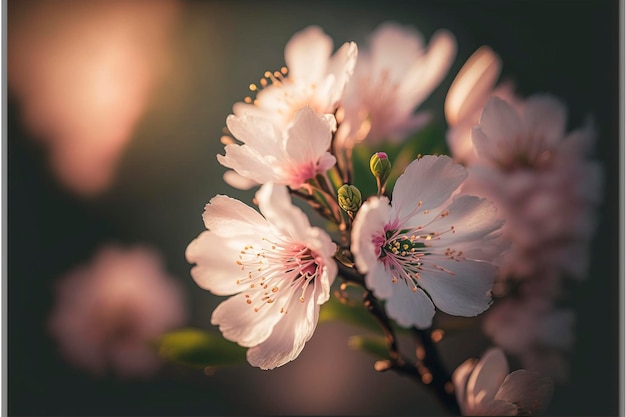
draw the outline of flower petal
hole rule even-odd
[[[379,248],[375,247],[373,240],[376,237],[385,238],[385,227],[390,221],[391,206],[389,204],[389,200],[385,197],[374,197],[367,200],[361,207],[358,212],[353,224],[352,235],[352,244],[351,249],[354,255],[357,268],[361,273],[366,273],[374,267],[378,263],[379,252]]]
[[[243,246],[237,248],[232,246],[230,241],[225,242],[223,237],[209,231],[204,231],[188,245],[185,255],[188,262],[197,264],[191,270],[192,277],[199,286],[217,295],[230,295],[241,291],[241,286],[237,284],[237,279],[242,278],[242,274],[240,266],[236,264],[237,259],[236,257]]]
[[[488,262],[468,260],[458,261],[447,259],[440,259],[432,260],[432,254],[422,257],[424,270],[420,274],[418,283],[429,295],[437,308],[451,315],[470,317],[478,315],[487,309],[491,303],[490,291],[492,288],[495,276],[495,267]],[[446,270],[440,270],[438,266]]]
[[[565,106],[561,101],[550,95],[544,94],[537,94],[528,98],[524,104],[523,113],[523,120],[529,131],[529,134],[537,138],[543,138],[544,142],[543,150],[548,149],[552,149],[561,141],[565,134],[565,130],[567,119],[567,111]]]
[[[525,131],[519,116],[513,107],[506,101],[497,97],[491,97],[485,106],[480,117],[480,127],[475,127],[472,133],[472,139],[477,152],[480,156],[485,157],[499,161],[508,161],[510,157],[515,151],[515,141],[524,135]],[[475,131],[480,129],[486,138],[479,136],[475,139]]]
[[[470,358],[457,367],[452,376],[452,381],[454,385],[457,402],[461,409],[462,415],[468,415],[467,402],[466,396],[467,392],[467,381],[477,362],[475,358]]]
[[[282,180],[272,168],[276,163],[275,157],[264,157],[247,145],[229,144],[225,146],[225,155],[217,155],[218,162],[223,166],[234,169],[237,173],[246,178],[255,180],[259,183],[264,183],[272,181]]]
[[[516,404],[521,414],[526,415],[537,415],[542,413],[550,402],[554,387],[553,383],[549,378],[521,369],[513,372],[507,376],[497,392],[494,398]]]
[[[257,211],[238,200],[224,195],[217,195],[205,206],[205,210],[203,214],[203,218],[206,228],[219,235],[226,236],[231,236],[233,232],[242,231],[248,231],[257,229],[261,232],[269,230],[269,226],[267,222]]]
[[[481,399],[483,404],[494,400],[496,393],[503,382],[509,371],[508,362],[502,350],[498,348],[490,348],[482,357],[475,367],[468,381],[467,386],[468,402],[470,405],[474,402]]]
[[[254,346],[264,341],[268,338],[277,322],[286,315],[280,313],[280,309],[275,306],[280,303],[280,297],[275,301],[276,305],[265,304],[256,310],[254,304],[248,304],[245,294],[241,293],[231,297],[219,304],[213,312],[211,319],[211,324],[218,325],[225,339],[235,342],[245,347]]]
[[[256,196],[260,210],[268,221],[282,234],[288,235],[297,241],[306,244],[306,240],[307,236],[306,231],[311,227],[307,216],[302,210],[292,204],[287,187],[270,183],[266,183],[257,191]]]
[[[365,277],[365,283],[368,289],[372,290],[375,296],[384,300],[389,298],[393,295],[392,280],[393,274],[389,271],[388,271],[382,262],[375,262],[371,267]]]
[[[298,164],[309,162],[316,162],[326,153],[330,146],[332,135],[332,131],[335,125],[334,116],[330,118],[318,115],[311,107],[307,106],[296,112],[288,126],[284,145],[290,160]]]
[[[393,192],[392,205],[401,224],[417,212],[434,208],[444,203],[459,186],[467,176],[467,172],[463,166],[454,163],[450,157],[428,155],[410,162],[403,174],[397,179]]]
[[[282,314],[282,319],[273,329],[270,336],[262,343],[248,350],[247,357],[249,363],[262,369],[273,369],[295,359],[303,349],[305,344],[312,336],[318,321],[319,307],[313,296],[313,286],[309,285],[304,297],[306,301],[302,303],[294,296],[287,308],[287,314]]]
[[[310,26],[292,35],[285,48],[285,61],[289,70],[289,77],[299,82],[306,83],[313,82],[323,77],[327,64],[333,48],[333,41],[319,26]]]
[[[432,319],[435,313],[433,304],[426,294],[422,290],[418,288],[415,292],[400,279],[397,283],[392,283],[392,295],[388,300],[385,306],[388,315],[396,321],[401,327],[416,327],[422,329],[432,326]]]

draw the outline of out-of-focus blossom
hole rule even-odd
[[[466,170],[446,156],[426,156],[412,162],[398,179],[394,187],[391,205],[386,197],[374,197],[365,202],[355,218],[352,235],[352,249],[358,270],[366,275],[366,284],[377,297],[386,300],[387,313],[402,326],[430,327],[434,313],[433,304],[448,314],[464,316],[475,316],[488,308],[491,302],[490,292],[496,272],[495,266],[490,262],[493,258],[493,245],[503,221],[497,219],[495,206],[487,200],[467,195],[452,199],[453,194],[467,176]]]
[[[248,363],[263,369],[272,369],[295,359],[313,334],[317,323],[320,305],[330,298],[330,287],[336,276],[337,268],[333,260],[336,246],[323,230],[311,226],[305,214],[291,203],[286,187],[267,183],[256,194],[261,214],[240,201],[221,195],[214,197],[206,207],[203,217],[207,229],[189,244],[186,253],[187,261],[197,264],[190,271],[197,284],[217,295],[234,295],[214,309],[211,322],[219,326],[225,338],[249,348],[247,352]]]
[[[421,34],[413,28],[389,22],[381,25],[369,37],[369,50],[365,51],[361,49],[354,74],[350,80],[341,104],[343,115],[338,134],[341,145],[350,148],[357,142],[365,139],[375,143],[384,140],[401,140],[424,124],[428,119],[428,115],[422,113],[414,114],[416,107],[423,102],[445,76],[456,53],[456,43],[453,35],[446,31],[436,32],[427,47]]]
[[[153,374],[158,368],[160,362],[156,353],[148,344],[164,332],[184,324],[186,317],[181,290],[175,281],[164,271],[160,257],[154,251],[141,247],[126,250],[111,245],[101,249],[90,264],[75,269],[59,282],[56,291],[56,304],[49,322],[49,329],[59,345],[62,354],[68,361],[97,375],[103,375],[110,371],[121,377],[144,377]]]
[[[90,195],[104,191],[112,182],[118,160],[137,123],[149,104],[150,95],[165,74],[168,67],[169,41],[179,14],[180,3],[175,0],[122,1],[118,0],[97,1],[64,0],[60,1],[32,1],[14,2],[8,35],[8,87],[21,104],[24,123],[49,149],[51,167],[61,183],[77,194]]]
[[[535,297],[527,297],[520,300],[508,298],[498,303],[489,310],[483,321],[483,328],[486,335],[490,337],[495,344],[501,347],[507,352],[517,356],[525,369],[541,373],[551,377],[558,381],[564,381],[567,377],[568,369],[566,355],[571,349],[574,342],[574,332],[575,316],[573,310],[555,309],[548,300]],[[541,360],[543,356],[550,361]]]
[[[273,182],[296,189],[304,185],[306,181],[313,178],[319,173],[324,173],[335,164],[336,160],[328,151],[336,124],[334,116],[327,114],[319,115],[310,107],[306,106],[296,112],[293,118],[284,130],[278,127],[268,119],[252,113],[244,113],[240,115],[230,115],[227,119],[227,127],[242,144],[227,144],[225,148],[226,154],[217,156],[219,163],[232,169],[242,177],[260,184]]]
[[[501,349],[491,347],[478,362],[474,359],[469,359],[461,364],[454,372],[453,379],[457,399],[463,415],[472,416],[500,416],[533,415],[540,413],[545,409],[551,400],[554,385],[550,379],[522,369],[509,373],[509,368],[507,360]]]
[[[579,279],[585,275],[588,261],[588,245],[595,227],[594,211],[601,200],[602,188],[602,174],[600,164],[587,158],[596,135],[589,125],[569,133],[565,132],[566,110],[563,104],[551,96],[535,95],[516,107],[498,98],[491,98],[482,113],[479,125],[473,129],[472,136],[478,157],[471,166],[466,188],[468,193],[484,196],[494,201],[507,221],[505,228],[506,237],[512,241],[511,250],[505,259],[502,270],[504,274],[544,281],[529,283],[524,290],[543,293],[550,290],[558,293],[558,286],[550,283],[565,274]]]
[[[512,103],[516,103],[517,99],[513,92],[513,87],[511,83],[502,83],[496,86],[496,82],[501,70],[501,62],[498,56],[488,46],[482,46],[466,62],[455,78],[447,94],[444,107],[444,112],[449,128],[446,138],[452,157],[458,162],[470,164],[476,157],[471,137],[472,128],[479,122],[480,113],[490,97],[495,96],[505,99]]]
[[[334,114],[347,83],[353,73],[357,58],[357,45],[353,42],[346,42],[333,54],[333,40],[317,26],[310,26],[293,35],[285,47],[285,57],[286,67],[274,73],[267,71],[259,86],[252,84],[250,89],[254,92],[258,91],[254,100],[250,98],[233,106],[233,113],[239,117],[247,113],[259,115],[272,121],[280,128],[285,127],[290,121],[298,110],[305,106],[309,106],[319,114]]]

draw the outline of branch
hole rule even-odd
[[[355,283],[366,289],[363,298],[365,307],[375,318],[382,328],[390,355],[390,359],[376,362],[375,367],[377,371],[383,371],[392,370],[398,373],[409,377],[419,384],[426,386],[434,392],[442,405],[446,407],[453,414],[460,415],[460,409],[456,399],[450,373],[445,369],[432,339],[430,330],[422,330],[414,328],[413,331],[420,344],[416,353],[417,361],[413,363],[402,356],[399,352],[397,338],[391,320],[377,298],[365,285],[364,276],[356,271],[356,269],[336,259],[339,273],[345,281]]]

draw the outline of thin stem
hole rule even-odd
[[[434,392],[441,403],[453,414],[460,415],[460,409],[456,399],[450,373],[445,369],[431,336],[431,330],[422,330],[414,328],[413,331],[421,345],[416,352],[417,360],[412,362],[401,355],[399,351],[397,337],[393,328],[391,320],[377,298],[365,285],[364,276],[357,272],[355,268],[336,260],[338,267],[339,273],[345,281],[356,283],[365,289],[364,298],[364,305],[375,318],[381,327],[383,331],[389,352],[390,359],[386,361],[378,361],[375,365],[375,369],[379,371],[392,370],[402,375],[408,376],[416,382],[429,388]]]

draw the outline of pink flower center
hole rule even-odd
[[[259,249],[251,245],[244,247],[239,256],[237,263],[246,274],[243,278],[237,279],[237,284],[248,287],[244,290],[246,303],[252,306],[257,311],[265,305],[274,303],[280,294],[287,292],[286,296],[281,297],[281,313],[287,313],[287,306],[295,294],[300,293],[299,301],[304,303],[307,287],[321,272],[323,265],[322,259],[311,250],[303,244],[290,242],[280,238],[273,242],[263,237],[264,244]]]

